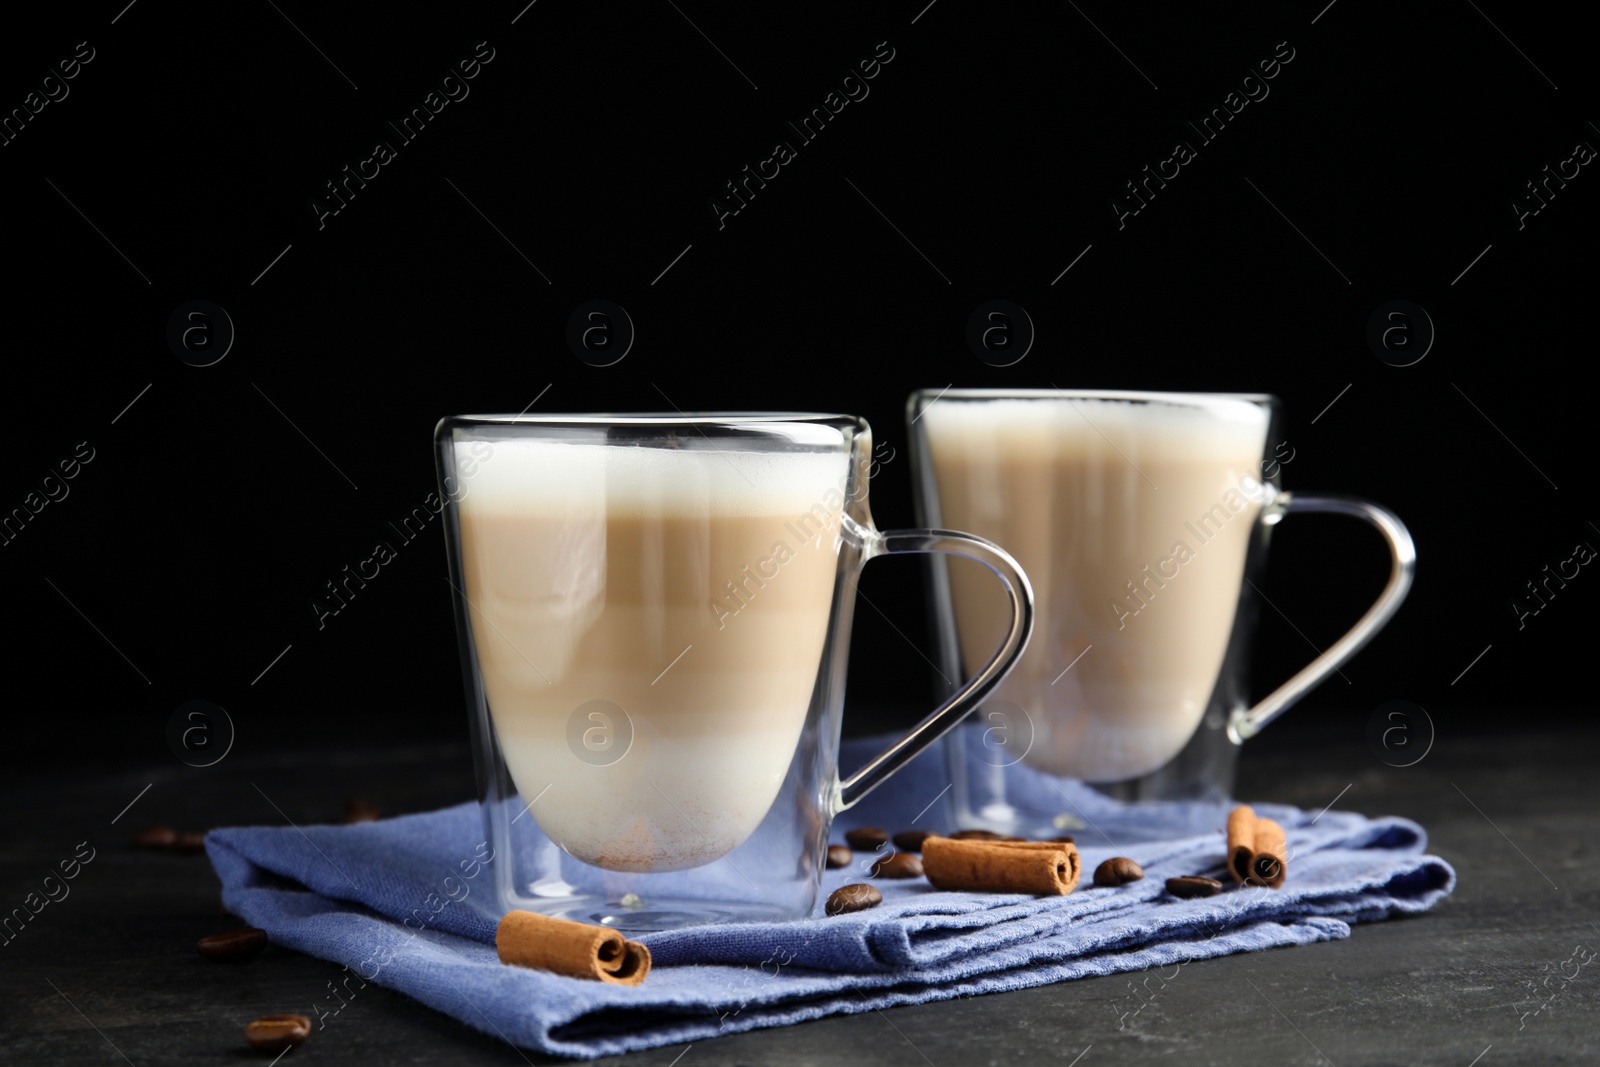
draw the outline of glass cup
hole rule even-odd
[[[1203,802],[1169,806],[1161,823],[1149,819],[1150,807],[1097,804],[1103,818],[1127,815],[1117,840],[1172,833],[1175,820],[1189,819],[1197,833],[1212,829],[1233,787],[1238,747],[1346,661],[1387,623],[1409,590],[1416,552],[1405,526],[1390,511],[1358,499],[1280,491],[1281,472],[1295,454],[1277,435],[1279,403],[1266,395],[950,389],[920,391],[908,400],[919,522],[959,525],[1006,546],[1026,569],[1037,597],[1038,627],[1026,654],[976,716],[947,739],[955,814],[962,825],[1040,836],[1086,825],[1087,807],[1102,799]],[[1330,512],[1366,519],[1387,539],[1391,574],[1379,598],[1352,629],[1266,698],[1251,706],[1247,698],[1248,658],[1260,597],[1258,586],[1271,527],[1293,512]],[[990,639],[990,597],[967,566],[936,561],[931,588],[944,672],[953,680],[971,671]]]
[[[813,913],[832,819],[949,730],[985,698],[1018,660],[1031,631],[1033,606],[1027,580],[1009,555],[981,538],[940,530],[878,531],[866,501],[873,454],[870,427],[857,417],[816,414],[701,414],[672,416],[457,416],[441,420],[435,433],[451,582],[487,839],[493,849],[497,905],[642,931],[711,922],[795,918]],[[842,703],[857,577],[868,559],[905,552],[948,553],[976,561],[999,578],[996,647],[970,679],[904,737],[846,778],[836,772]]]

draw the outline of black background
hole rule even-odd
[[[946,0],[870,5],[575,4],[567,0],[337,12],[286,1],[235,6],[117,1],[66,8],[0,40],[0,104],[8,113],[84,40],[95,57],[0,153],[5,203],[6,439],[0,506],[8,514],[82,441],[95,458],[0,550],[7,618],[5,762],[38,766],[167,761],[166,721],[184,700],[213,700],[233,718],[237,752],[466,738],[440,523],[435,523],[321,629],[309,602],[436,488],[429,433],[443,414],[499,411],[563,412],[758,409],[845,411],[865,416],[895,453],[871,490],[881,527],[913,524],[904,398],[918,386],[1042,386],[1274,392],[1285,401],[1286,488],[1362,494],[1394,508],[1414,531],[1420,560],[1409,603],[1369,649],[1262,737],[1359,745],[1371,711],[1392,698],[1425,706],[1439,731],[1543,729],[1584,716],[1599,583],[1586,569],[1520,631],[1510,599],[1583,540],[1600,546],[1590,435],[1596,178],[1587,166],[1520,229],[1510,201],[1581,142],[1598,145],[1592,57],[1578,29],[1526,5],[1297,4],[1006,6]],[[1263,694],[1342,633],[1382,585],[1385,563],[1376,535],[1349,520],[1307,516],[1280,529],[1264,591],[1288,618],[1264,612],[1254,682]],[[889,559],[868,568],[855,636],[846,729],[857,733],[910,724],[932,701],[919,567]],[[894,58],[795,160],[720,228],[708,202],[779,139],[882,41]],[[626,307],[638,336],[625,360],[603,369],[579,360],[564,341],[570,311],[595,297]],[[993,368],[966,346],[968,314],[994,297],[1026,307],[1038,337],[1021,363]],[[1366,344],[1367,316],[1394,298],[1424,306],[1438,337],[1420,364],[1391,367]],[[224,360],[187,366],[164,339],[172,310],[196,298],[225,307],[238,335]],[[481,41],[494,57],[410,144],[388,129]],[[1211,144],[1188,130],[1263,60],[1292,48],[1294,56]],[[1199,156],[1120,228],[1109,201],[1182,138]],[[384,139],[397,157],[320,227],[309,202]]]

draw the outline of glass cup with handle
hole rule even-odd
[[[987,696],[1018,660],[1032,630],[1032,594],[1012,557],[981,538],[942,530],[878,531],[866,500],[873,455],[870,427],[845,414],[679,414],[674,415],[456,416],[440,421],[435,440],[458,634],[498,910],[518,908],[640,931],[710,922],[801,917],[815,908],[831,820],[954,726]],[[912,552],[959,554],[995,577],[997,641],[967,681],[907,735],[845,778],[836,768],[846,661],[858,575],[875,556]]]
[[[1171,832],[1186,819],[1199,832],[1211,829],[1233,786],[1238,747],[1334,671],[1378,632],[1398,608],[1409,588],[1416,553],[1406,528],[1391,511],[1359,499],[1281,491],[1278,480],[1294,451],[1277,437],[1279,402],[1267,395],[1044,390],[945,389],[916,392],[908,402],[920,522],[957,525],[1006,546],[1029,573],[1037,599],[1037,632],[1019,664],[975,717],[948,739],[956,814],[965,824],[1023,834],[1057,833],[1103,818],[1128,817],[1119,839]],[[1285,515],[1321,511],[1360,518],[1375,526],[1390,548],[1390,575],[1382,594],[1351,630],[1253,707],[1247,699],[1248,660],[1269,533]],[[942,659],[951,680],[973,669],[991,640],[993,600],[970,567],[935,560],[932,589]],[[1161,821],[1097,799],[1205,802],[1170,806]]]

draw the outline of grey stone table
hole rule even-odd
[[[1348,940],[1189,963],[1166,985],[1125,975],[1081,980],[1025,991],[865,1013],[659,1049],[603,1062],[645,1067],[832,1063],[930,1065],[1025,1063],[1291,1065],[1600,1063],[1600,960],[1580,968],[1574,948],[1600,949],[1600,865],[1596,861],[1599,732],[1441,738],[1426,760],[1408,769],[1389,768],[1355,745],[1313,745],[1248,755],[1240,795],[1304,805],[1407,815],[1429,828],[1432,851],[1456,866],[1457,892],[1423,916],[1357,927]],[[255,755],[239,752],[204,772],[173,763],[137,772],[29,771],[5,776],[0,909],[9,913],[85,840],[94,853],[69,890],[0,946],[0,1064],[162,1064],[271,1062],[242,1042],[242,1025],[261,1012],[305,1010],[337,968],[274,946],[246,965],[221,967],[198,957],[196,939],[235,924],[220,913],[217,882],[204,857],[133,850],[131,833],[150,822],[197,830],[225,824],[338,821],[347,796],[363,796],[393,815],[457,802],[472,792],[466,751],[431,748],[356,754]],[[285,1062],[336,1064],[513,1064],[543,1061],[380,987],[368,986]]]

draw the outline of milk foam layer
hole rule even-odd
[[[1074,453],[1099,455],[1114,445],[1124,453],[1145,452],[1159,456],[1180,455],[1234,462],[1241,451],[1256,453],[1245,461],[1251,468],[1260,457],[1267,426],[1267,412],[1255,402],[1227,397],[1208,398],[1203,404],[1124,401],[1097,397],[1054,399],[999,399],[979,401],[952,400],[936,402],[923,415],[944,443],[990,451],[1001,442],[1009,449],[1041,450],[1050,454]]]
[[[849,459],[842,453],[765,453],[494,440],[491,455],[480,460],[459,506],[463,565],[475,647],[493,722],[512,778],[543,832],[577,858],[614,871],[669,871],[712,863],[743,843],[768,812],[793,758],[813,693],[827,630],[838,560],[835,540]],[[616,709],[604,722],[587,715],[596,700]],[[601,742],[596,752],[572,741],[575,716],[582,736]]]
[[[728,445],[675,448],[555,442],[535,439],[474,441],[469,438],[457,444],[458,454],[489,450],[464,483],[476,506],[516,514],[548,511],[549,507],[603,506],[607,512],[668,513],[723,515],[793,515],[820,501],[829,489],[845,490],[846,455],[828,452],[741,452]]]
[[[1258,480],[1267,427],[1267,411],[1250,401],[1214,397],[1196,405],[1066,398],[1045,400],[941,401],[924,411],[943,525],[987,536],[1015,555],[1029,576],[1038,602],[1034,635],[1022,659],[996,695],[1027,712],[1033,736],[1025,761],[1042,770],[1092,781],[1118,781],[1149,773],[1171,760],[1193,734],[1215,688],[1235,616],[1250,537],[1264,492]],[[951,566],[952,593],[964,665],[970,674],[994,648],[1004,610],[988,576],[971,567]]]

